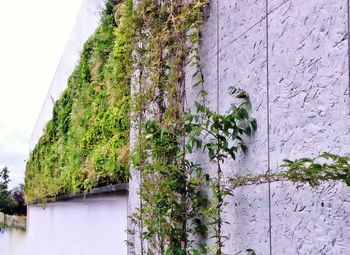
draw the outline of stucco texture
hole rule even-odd
[[[224,172],[226,176],[265,173],[269,170],[279,172],[284,159],[292,159],[316,156],[323,152],[330,152],[338,154],[348,154],[350,147],[348,24],[348,0],[273,0],[268,2],[259,0],[221,0],[211,1],[207,19],[202,31],[203,39],[201,45],[203,71],[205,75],[205,86],[209,93],[208,98],[209,106],[223,114],[228,109],[233,99],[228,95],[228,87],[235,86],[244,89],[250,96],[252,103],[252,116],[257,119],[258,129],[254,136],[246,139],[249,150],[247,154],[240,154],[236,161],[230,161],[225,165]],[[315,189],[305,184],[299,185],[288,182],[277,182],[268,184],[240,188],[234,191],[234,196],[228,198],[229,204],[226,210],[226,218],[230,224],[225,227],[225,233],[231,238],[226,244],[227,254],[244,254],[245,249],[252,248],[258,254],[350,254],[350,188],[342,183],[325,183]],[[192,103],[194,94],[188,83],[189,98],[186,102]],[[214,166],[206,165],[207,171],[214,171]],[[198,155],[198,162],[202,158]]]

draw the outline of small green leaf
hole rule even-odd
[[[244,131],[245,134],[249,136],[252,134],[252,131],[250,126],[247,126]]]
[[[147,140],[152,138],[153,136],[153,134],[147,134],[145,137]]]
[[[249,248],[250,249],[246,249],[247,255],[256,255],[255,251],[254,250]]]
[[[192,153],[192,138],[189,138],[186,144],[186,147],[189,153]]]
[[[160,140],[162,141],[163,140],[164,130],[165,129],[161,129]]]

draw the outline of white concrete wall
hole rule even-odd
[[[47,122],[52,118],[52,111],[55,100],[56,101],[67,86],[69,76],[71,75],[79,60],[81,51],[85,42],[93,33],[99,24],[100,18],[100,14],[103,9],[105,4],[105,0],[84,0],[76,20],[76,22],[61,59],[44,102],[31,136],[29,143],[29,147],[30,151],[33,150],[36,144],[42,135]]]
[[[227,93],[228,87],[234,85],[242,88],[249,93],[253,105],[252,114],[258,121],[258,129],[254,137],[248,140],[249,151],[247,155],[239,155],[237,162],[229,161],[225,168],[225,175],[230,176],[237,174],[260,174],[270,169],[274,172],[280,171],[280,165],[285,158],[293,159],[305,156],[314,156],[325,151],[343,154],[348,154],[350,150],[349,81],[348,6],[349,0],[219,0],[219,6],[213,0],[210,6],[209,16],[203,30],[203,39],[201,47],[209,105],[222,113],[227,110],[232,100]],[[226,249],[228,254],[239,254],[248,248],[254,249],[257,254],[335,254],[350,254],[350,188],[343,183],[325,184],[315,190],[306,185],[297,186],[287,182],[271,184],[269,193],[269,185],[243,187],[235,191],[226,210],[226,217],[231,224],[226,226],[225,233],[230,236]],[[219,73],[219,83],[217,87],[217,69]],[[201,156],[198,155],[198,162],[202,162]],[[215,167],[205,166],[213,171]]]
[[[121,193],[109,195],[100,195],[93,198],[78,199],[62,202],[57,202],[48,204],[44,207],[38,206],[28,206],[28,214],[27,231],[22,231],[6,229],[4,232],[0,231],[0,255],[92,255],[109,254],[122,255],[127,254],[127,248],[125,240],[127,239],[127,217],[128,211],[127,202],[127,194]]]
[[[15,230],[3,229],[0,232],[0,249],[1,255],[28,255],[25,251],[26,236],[24,231],[19,230]]]
[[[127,198],[126,194],[105,196],[61,202],[47,204],[44,208],[40,206],[29,206],[28,211],[28,223],[26,237],[26,253],[22,255],[90,255],[109,254],[122,255],[127,254],[127,249],[125,241],[127,238]]]

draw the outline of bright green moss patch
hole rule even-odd
[[[25,184],[26,199],[29,204],[37,201],[44,201],[48,198],[53,198],[59,194],[75,193],[94,187],[111,183],[122,183],[127,182],[129,171],[129,114],[130,82],[132,69],[132,51],[133,25],[132,0],[116,1],[107,1],[107,5],[102,17],[101,24],[92,37],[85,43],[80,62],[69,79],[68,86],[54,106],[52,120],[48,122],[44,133],[33,151],[27,164]]]

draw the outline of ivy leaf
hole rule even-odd
[[[249,115],[247,110],[246,109],[242,109],[240,112],[243,119],[249,119]]]
[[[314,174],[315,174],[323,170],[323,168],[321,164],[313,163],[315,164],[311,164],[309,168],[311,173]]]
[[[211,146],[208,151],[209,157],[211,162],[215,157],[215,154],[213,150],[212,148],[211,150]]]
[[[304,157],[302,159],[301,157],[298,161],[298,162],[303,163],[312,163],[313,161],[313,159],[308,158]]]
[[[328,152],[323,152],[325,153],[321,154],[321,158],[322,157],[326,159],[329,159],[336,160],[337,156],[333,154]]]
[[[229,151],[229,153],[232,159],[235,160],[236,158],[236,156],[234,150],[231,148]]]
[[[247,255],[256,255],[255,251],[254,250],[249,248],[250,249],[246,249]]]
[[[200,72],[199,68],[195,73],[194,71],[194,75],[193,73],[192,78],[195,78]]]
[[[194,133],[198,136],[201,134],[202,130],[203,130],[201,126],[197,126],[194,131],[196,132]]]
[[[224,151],[225,150],[226,151],[228,147],[228,143],[226,139],[224,139],[222,143],[222,147]]]
[[[249,136],[252,134],[252,131],[250,126],[247,126],[244,131],[245,134]]]
[[[192,153],[192,146],[193,140],[190,136],[190,138],[188,138],[188,140],[186,144],[186,147],[189,153]]]
[[[247,152],[247,147],[242,143],[241,142],[240,146],[244,154],[248,153]]]
[[[135,153],[134,153],[132,157],[132,161],[134,166],[138,166],[141,160],[141,156],[139,152]]]
[[[233,141],[234,140],[237,138],[238,133],[238,129],[239,128],[235,127],[231,135]]]
[[[193,88],[197,88],[198,86],[202,84],[202,82],[204,81],[200,80],[198,81],[193,84]]]

